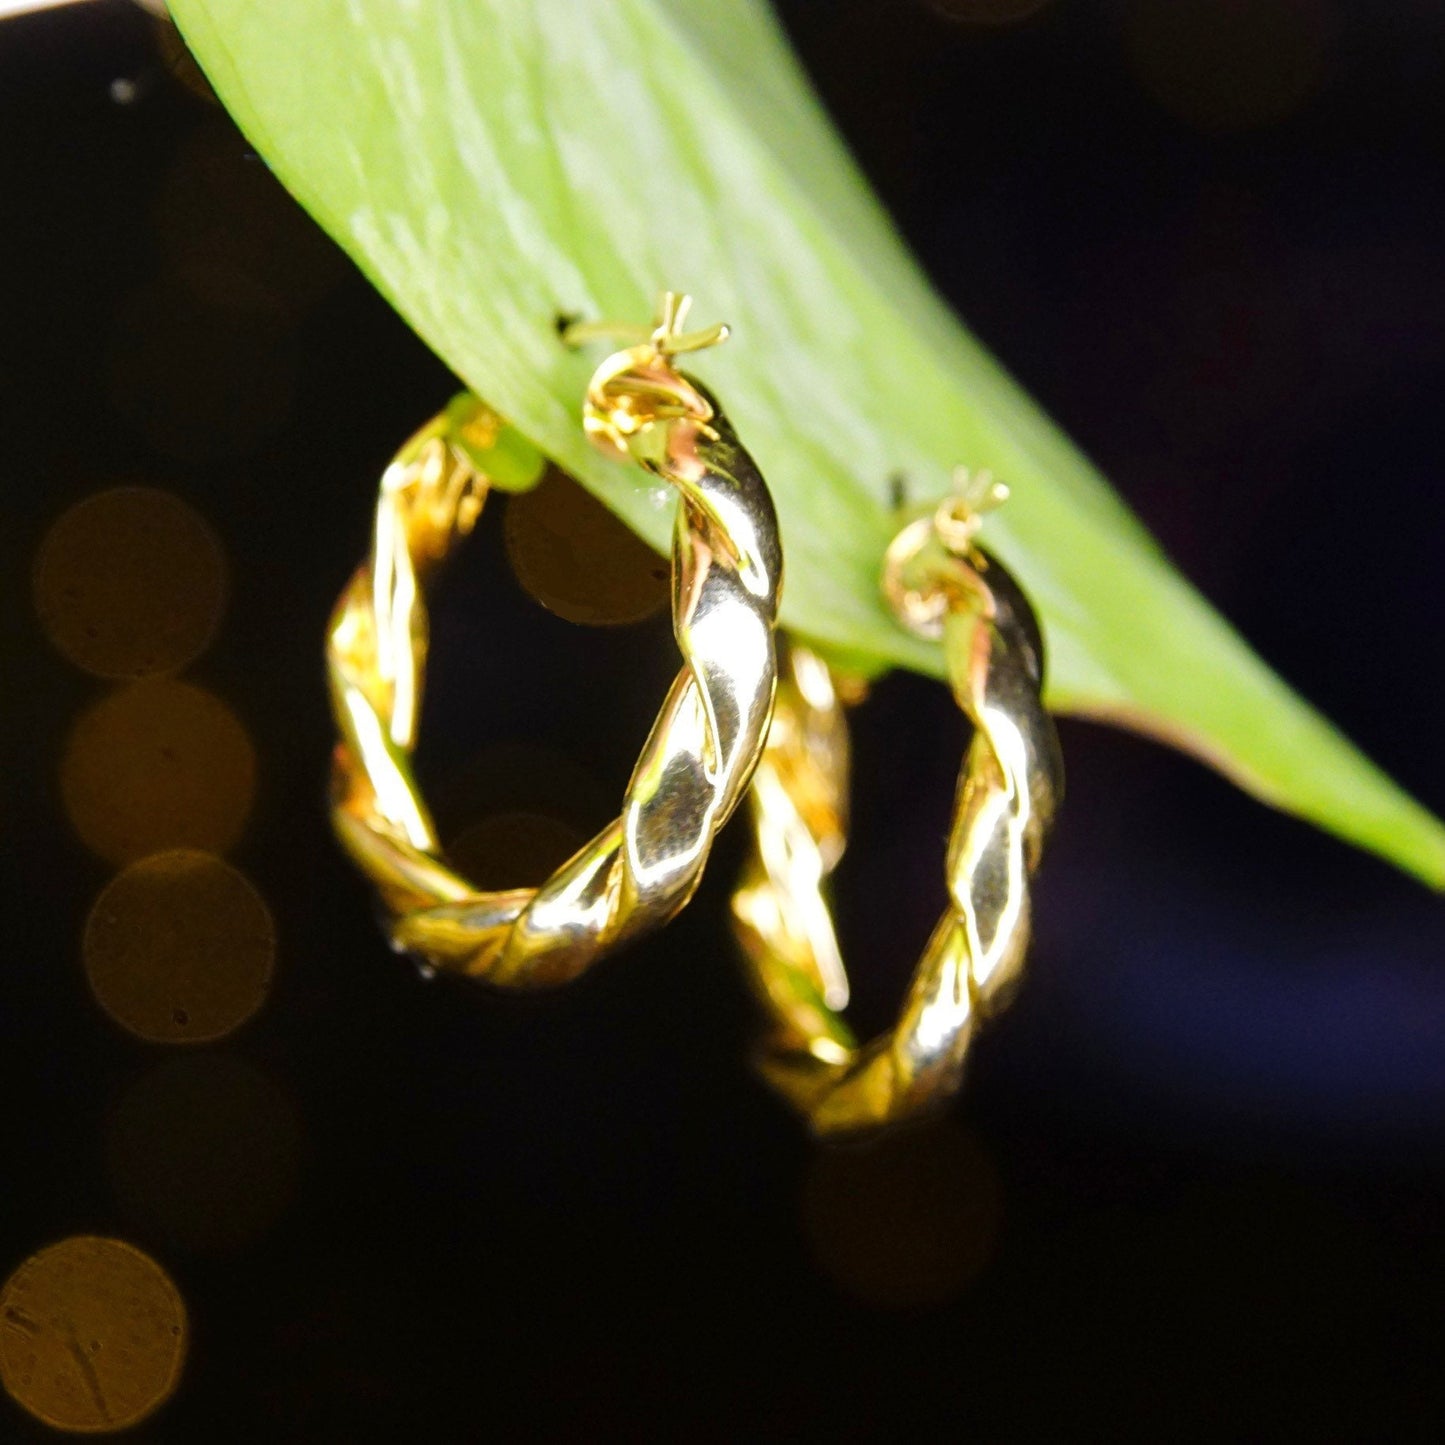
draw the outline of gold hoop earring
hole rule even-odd
[[[608,951],[670,920],[688,902],[700,879],[715,835],[740,801],[763,749],[776,686],[775,623],[782,579],[776,515],[766,484],[710,393],[672,364],[676,354],[717,343],[726,330],[684,334],[687,299],[667,295],[658,326],[600,364],[588,388],[583,423],[596,445],[670,482],[680,494],[672,552],[674,633],[684,660],[631,777],[619,817],[539,887],[481,892],[449,867],[411,771],[426,655],[428,617],[422,587],[477,520],[489,489],[488,464],[508,457],[516,436],[480,402],[463,415],[441,415],[405,444],[382,478],[371,555],[342,595],[328,630],[328,668],[339,739],[333,763],[332,818],[342,845],[376,886],[390,914],[392,945],[438,967],[513,988],[549,986],[575,978]],[[573,344],[615,328],[573,326],[565,336]]]
[[[815,653],[795,643],[788,649],[773,727],[752,791],[755,849],[733,902],[734,924],[770,1025],[760,1060],[763,1074],[821,1136],[873,1130],[933,1109],[956,1091],[976,1024],[1003,1008],[1020,977],[1030,932],[1030,881],[1064,787],[1056,733],[1041,700],[1043,648],[1037,623],[1023,593],[1001,564],[973,544],[981,513],[1005,495],[984,473],[972,483],[964,473],[960,493],[902,530],[887,551],[882,590],[895,615],[911,631],[943,642],[953,694],[975,730],[959,779],[945,868],[949,905],[925,948],[895,1028],[861,1047],[840,1015],[849,991],[827,900],[828,881],[846,846],[849,748],[839,681]]]

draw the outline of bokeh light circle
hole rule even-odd
[[[351,273],[345,255],[300,208],[229,120],[219,116],[206,118],[186,135],[158,188],[154,209],[155,233],[169,272],[183,289],[208,306],[232,316],[253,313],[294,320],[320,301]],[[184,58],[184,42],[175,37]]]
[[[513,740],[490,745],[469,757],[463,764],[448,769],[436,787],[436,819],[442,838],[449,845],[460,841],[467,830],[498,815],[513,813],[539,814],[579,831],[589,838],[605,823],[616,802],[612,792],[596,775],[564,751],[534,742]]]
[[[521,810],[500,812],[469,824],[447,843],[447,858],[462,875],[480,889],[500,889],[535,885],[545,880],[587,842],[587,835],[571,824],[548,814]]]
[[[1051,4],[1053,0],[926,0],[928,7],[946,20],[982,27],[1001,27],[1019,23],[1032,18]]]
[[[1134,0],[1124,13],[1124,40],[1130,64],[1142,87],[1164,108],[1195,129],[1206,132],[1237,132],[1276,123],[1296,112],[1325,81],[1334,19],[1324,0],[1168,0]]]
[[[504,527],[507,555],[520,584],[543,606],[569,621],[591,625],[619,625],[638,622],[660,611],[669,602],[670,566],[618,518],[567,475],[551,468],[536,488],[508,499]]]
[[[258,1012],[270,989],[276,950],[274,925],[265,901],[241,872],[212,854],[194,850],[173,850],[147,857],[125,868],[105,887],[93,906],[83,936],[82,954],[86,975],[95,998],[109,1016],[132,1033],[155,1043],[209,1043],[231,1033]]]
[[[225,601],[226,571],[221,545],[207,521],[179,497],[150,487],[126,486],[100,492],[72,506],[51,526],[38,553],[33,579],[35,606],[42,626],[57,649],[78,667],[101,678],[120,679],[174,671],[200,656],[214,635]]]
[[[1001,1189],[997,1170],[987,1150],[975,1137],[947,1120],[859,1145],[819,1147],[810,1162],[802,1187],[801,1212],[805,1239],[817,1265],[840,1289],[865,1303],[886,1309],[939,1305],[959,1295],[982,1271],[993,1254],[1001,1211]]]
[[[255,756],[246,731],[223,701],[200,687],[168,679],[148,679],[120,688],[100,700],[78,718],[66,742],[60,765],[61,796],[66,813],[83,842],[102,858],[120,865],[165,849],[188,847],[222,853],[238,839],[248,814],[255,788]]]
[[[0,1289],[0,1383],[16,1402],[51,1427],[75,1433],[105,1433],[129,1428],[149,1416],[171,1396],[179,1380],[188,1345],[188,1320],[183,1300],[167,1273],[148,1255],[121,1240],[85,1235],[70,1237],[37,1252],[22,1263]]]
[[[222,1052],[206,1051],[172,1058],[141,1077],[123,1094],[108,1116],[105,1146],[107,1169],[118,1203],[129,1219],[174,1247],[195,1253],[235,1249],[261,1234],[278,1219],[295,1194],[302,1149],[302,1130],[291,1101],[269,1076],[247,1061]]]
[[[292,406],[298,375],[298,349],[287,318],[248,288],[244,305],[222,306],[176,282],[160,279],[136,290],[117,304],[106,359],[106,397],[117,415],[159,454],[192,463],[234,458],[257,449],[280,431]]]

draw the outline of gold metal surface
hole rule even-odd
[[[751,795],[756,847],[733,903],[735,927],[770,1022],[760,1061],[764,1075],[821,1135],[856,1134],[929,1112],[956,1091],[977,1023],[1003,1008],[1020,977],[1030,931],[1029,881],[1062,793],[1062,769],[1054,727],[1040,700],[1042,645],[1035,618],[1017,586],[998,562],[973,546],[980,512],[1002,498],[983,473],[932,513],[904,527],[888,551],[883,580],[884,595],[904,626],[944,644],[954,697],[976,729],[960,775],[945,866],[948,906],[926,947],[894,1029],[860,1047],[841,1016],[849,988],[828,905],[829,879],[846,847],[849,751],[840,682],[817,655],[797,643],[787,649],[774,721]]]
[[[382,478],[371,556],[342,596],[328,632],[328,664],[339,739],[333,769],[333,821],[341,842],[376,885],[390,913],[393,943],[436,966],[513,988],[551,986],[574,978],[612,948],[668,921],[687,903],[699,881],[715,834],[736,808],[762,752],[776,688],[775,622],[782,578],[775,510],[762,478],[708,391],[672,366],[673,355],[717,342],[725,332],[681,333],[687,299],[667,296],[659,326],[601,364],[588,387],[583,424],[598,446],[673,484],[680,495],[672,554],[674,632],[684,661],[634,770],[619,817],[539,887],[479,891],[449,866],[411,772],[427,647],[426,581],[477,519],[490,486],[477,461],[506,443],[504,422],[481,404],[438,417],[405,445]],[[569,328],[566,339],[574,344],[605,331],[593,326]]]

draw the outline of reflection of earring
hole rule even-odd
[[[673,628],[685,660],[629,782],[621,815],[540,886],[481,893],[448,866],[411,772],[427,641],[427,615],[420,586],[476,521],[495,472],[514,458],[519,439],[480,402],[437,418],[403,447],[382,478],[372,555],[347,588],[329,625],[328,658],[334,710],[341,736],[333,769],[333,820],[342,843],[377,887],[392,916],[393,944],[436,966],[512,987],[546,986],[572,979],[610,949],[668,921],[687,903],[699,881],[715,834],[739,802],[762,752],[776,685],[775,625],[782,572],[775,512],[762,478],[709,393],[673,366],[674,355],[722,340],[724,329],[682,334],[687,299],[667,296],[659,326],[601,364],[588,387],[584,423],[594,443],[672,483],[681,495],[673,543]],[[591,326],[572,328],[569,341],[602,332]]]
[[[866,1131],[928,1110],[956,1090],[976,1021],[1000,1009],[1020,975],[1030,930],[1029,879],[1063,790],[1056,732],[1041,702],[1042,646],[1036,621],[1018,586],[998,562],[973,546],[980,512],[1002,498],[983,473],[984,491],[964,478],[964,487],[932,514],[905,527],[887,550],[883,594],[901,623],[920,635],[942,640],[955,699],[976,728],[959,781],[946,865],[949,906],[927,945],[895,1028],[860,1047],[840,1016],[849,992],[826,899],[826,885],[847,841],[848,736],[835,679],[822,659],[796,643],[790,648],[769,740],[753,786],[756,851],[734,899],[735,925],[772,1026],[761,1059],[764,1074],[821,1135]]]

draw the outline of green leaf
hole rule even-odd
[[[489,409],[468,391],[454,396],[446,408],[447,422],[453,437],[466,453],[471,465],[486,475],[491,486],[510,492],[528,491],[539,483],[546,469],[546,458],[538,448],[511,425],[496,428],[495,420],[478,428],[478,417],[491,417]]]
[[[779,504],[789,568],[783,617],[792,628],[859,659],[941,673],[942,652],[901,632],[878,601],[879,560],[891,533],[889,477],[906,472],[918,497],[943,491],[954,463],[991,467],[1014,493],[985,535],[1036,600],[1048,634],[1051,706],[1132,726],[1194,752],[1261,798],[1322,825],[1439,886],[1445,885],[1445,829],[1276,679],[1176,572],[1091,465],[937,300],[834,135],[762,0],[322,0],[172,0],[172,10],[224,103],[282,180],[459,376],[657,546],[668,536],[671,501],[590,449],[578,425],[581,396],[596,355],[568,354],[553,329],[557,313],[646,321],[662,288],[694,292],[697,322],[730,321],[736,339],[696,362],[770,480]]]

